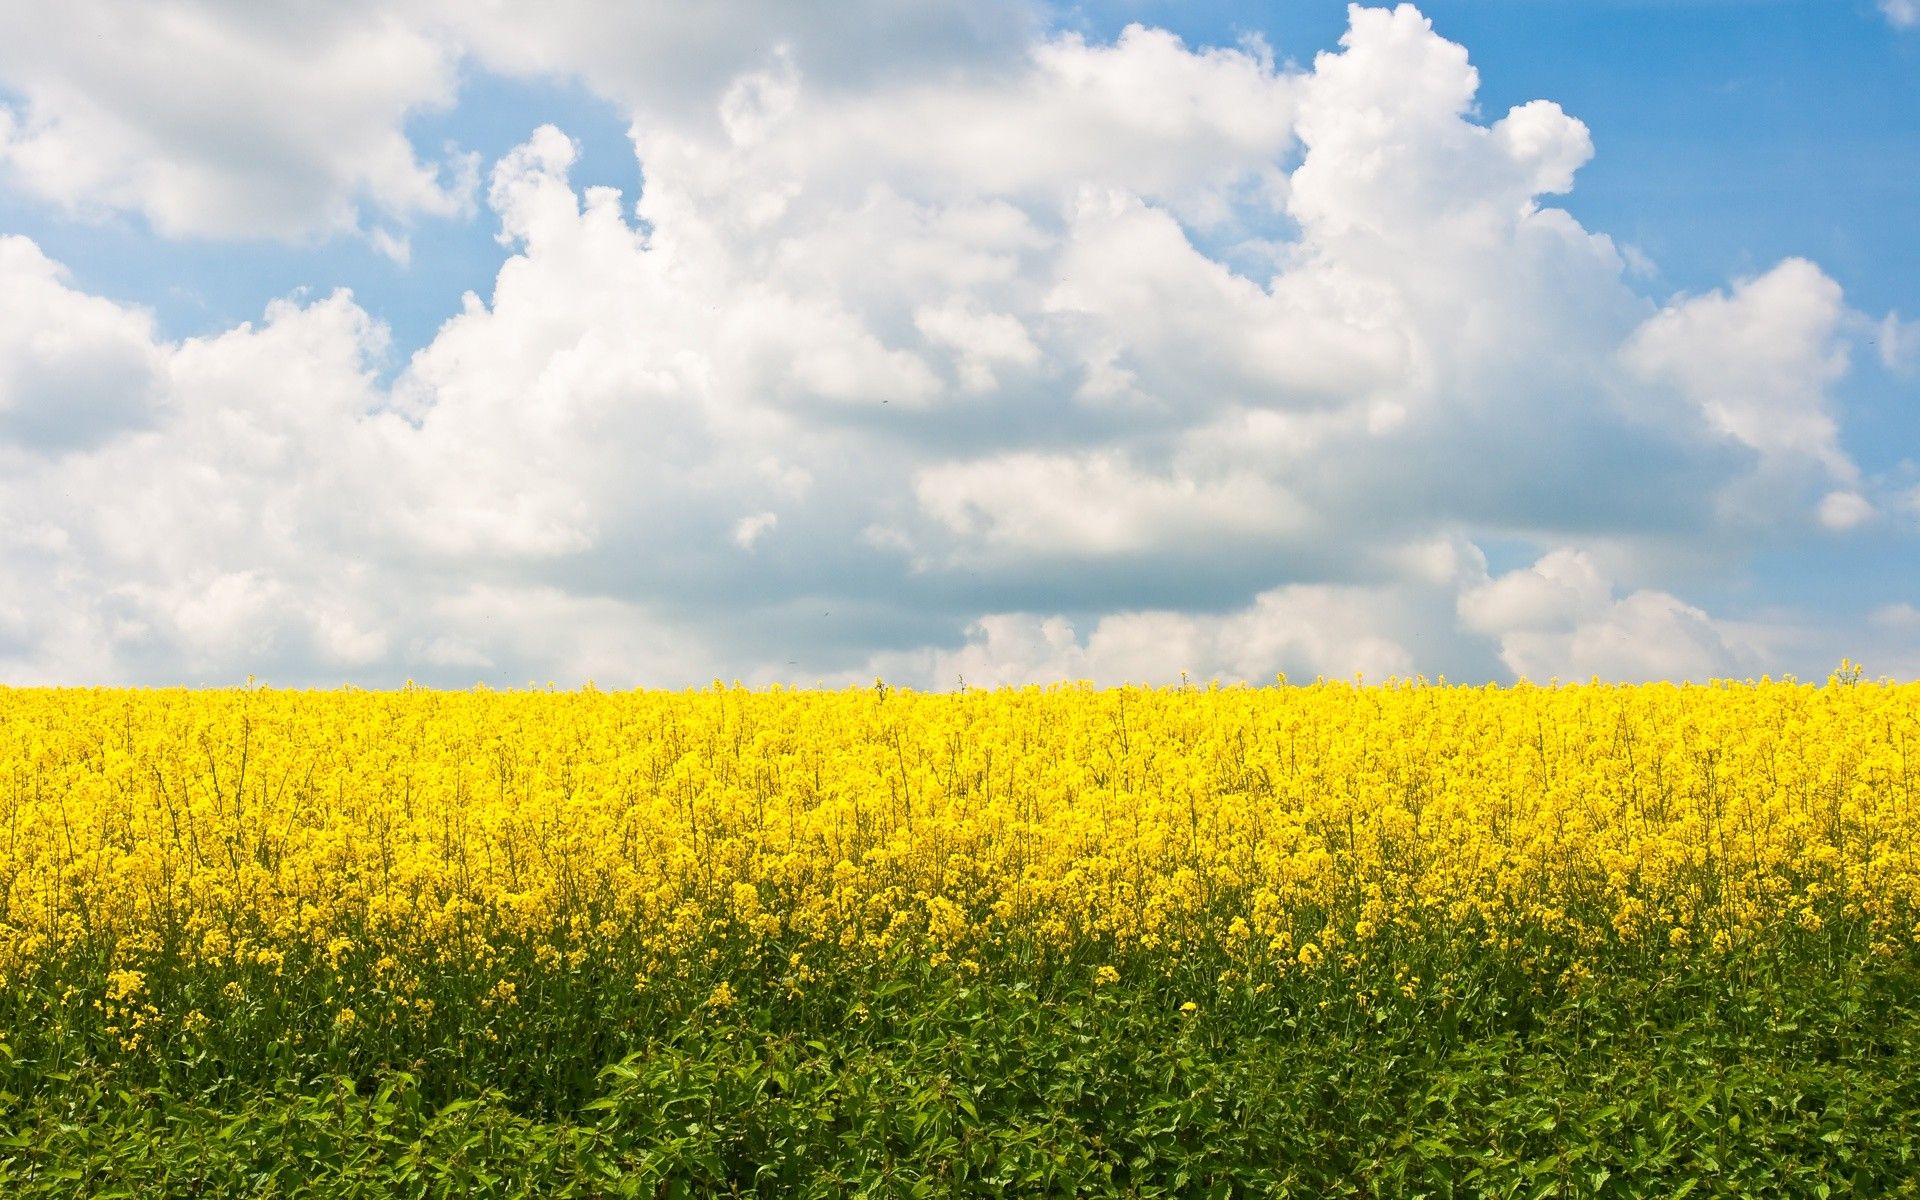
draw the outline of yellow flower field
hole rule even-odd
[[[1261,688],[759,691],[0,690],[0,1125],[0,1192],[7,1194],[347,1194],[553,1196],[755,1194],[1666,1195],[1685,1179],[1718,1180],[1709,1193],[1885,1194],[1920,1161],[1920,945],[1920,685],[1867,682],[1846,666],[1824,683],[1459,688],[1424,681]]]
[[[1141,950],[1222,949],[1249,971],[1287,972],[1433,928],[1476,931],[1490,941],[1543,938],[1578,953],[1681,947],[1724,952],[1838,917],[1857,921],[1884,953],[1920,937],[1919,685],[1765,682],[1717,685],[1466,688],[1413,683],[1173,690],[1058,688],[920,695],[882,687],[844,691],[552,692],[8,691],[0,696],[0,975],[79,951],[132,971],[162,949],[208,965],[275,965],[295,950],[324,958],[376,947],[403,991],[412,956],[437,945],[487,958],[500,938],[534,938],[548,958],[620,946],[642,972],[666,970],[722,940],[776,940],[792,955],[874,955],[905,945],[962,966],[1010,940],[1041,954],[1099,959]]]

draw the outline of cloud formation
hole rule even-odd
[[[1898,503],[1842,449],[1833,396],[1864,318],[1815,264],[1793,259],[1723,290],[1656,303],[1635,289],[1620,249],[1552,204],[1594,152],[1585,126],[1543,99],[1483,121],[1469,57],[1412,8],[1354,10],[1340,49],[1288,70],[1258,45],[1206,49],[1140,26],[1109,42],[1036,31],[1022,11],[846,5],[832,20],[906,20],[937,70],[890,70],[804,30],[770,41],[738,32],[760,8],[745,4],[576,39],[565,8],[542,35],[515,40],[501,15],[430,12],[384,33],[446,71],[460,44],[503,69],[576,74],[628,103],[646,186],[637,198],[569,182],[578,147],[550,126],[491,166],[484,195],[507,249],[497,278],[384,384],[385,329],[348,294],[292,298],[220,336],[168,342],[140,311],[74,290],[30,241],[1,244],[0,407],[0,672],[12,679],[525,682],[688,683],[714,678],[1003,682],[1335,675],[1698,677],[1766,668],[1768,636],[1686,602],[1662,564],[1787,523],[1823,538],[1863,528]],[[460,189],[408,159],[356,151],[320,174],[308,209],[261,207],[263,227],[332,227],[371,204],[397,218],[457,202]],[[445,95],[416,81],[346,120],[364,136]],[[73,115],[29,91],[24,137],[56,139]],[[1532,566],[1490,574],[1484,544],[1531,546]],[[615,52],[640,43],[679,73],[655,80]],[[206,184],[251,205],[245,172]],[[231,38],[286,36],[263,15]],[[166,192],[127,185],[145,212]],[[192,148],[160,156],[200,172]]]
[[[139,213],[162,235],[312,237],[354,229],[365,223],[459,214],[469,207],[474,163],[456,152],[440,162],[422,162],[402,128],[410,114],[451,105],[455,97],[457,49],[384,3],[234,6],[217,0],[96,0],[53,6],[22,0],[0,0],[0,85],[20,99],[0,106],[0,177],[82,216],[118,211]],[[382,229],[388,245],[397,248],[396,234]]]
[[[1839,286],[1810,261],[1789,258],[1760,277],[1739,281],[1732,291],[1677,299],[1639,329],[1625,350],[1629,366],[1642,381],[1668,384],[1695,409],[1712,432],[1753,450],[1764,467],[1779,470],[1807,467],[1842,483],[1852,483],[1859,471],[1838,446],[1838,427],[1831,414],[1829,388],[1849,371],[1848,349],[1839,332],[1847,312]]]
[[[26,238],[0,236],[0,441],[50,454],[93,446],[153,419],[162,354],[149,317],[71,288],[63,270]]]
[[[452,146],[423,159],[406,134],[409,119],[453,106],[463,70],[578,80],[630,111],[711,124],[713,98],[737,77],[781,55],[799,56],[815,79],[849,87],[1015,56],[1039,22],[1039,8],[1013,0],[966,4],[927,0],[906,4],[832,0],[804,7],[753,0],[684,6],[645,4],[611,6],[574,0],[538,6],[485,5],[442,0],[239,6],[220,0],[82,0],[57,6],[0,0],[0,177],[79,216],[138,213],[162,236],[310,239],[359,230],[383,253],[406,260],[405,228],[415,219],[462,215],[471,208],[475,162]]]
[[[1516,675],[1542,681],[1554,676],[1569,679],[1714,678],[1760,673],[1764,659],[1740,633],[1665,592],[1643,588],[1621,597],[1590,555],[1578,550],[1556,550],[1533,564],[1463,590],[1457,605],[1466,627],[1498,639],[1501,661]]]

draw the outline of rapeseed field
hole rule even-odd
[[[1422,680],[1267,687],[784,690],[574,691],[0,690],[0,1115],[0,1191],[9,1194],[511,1195],[816,1194],[1431,1195],[1914,1194],[1920,1161],[1920,685],[1869,682],[1850,664],[1824,682],[1462,687]]]

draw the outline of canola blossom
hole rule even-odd
[[[1716,1194],[1890,1194],[1920,1160],[1920,860],[1920,685],[1869,682],[1848,665],[1828,680],[1462,688],[1422,680],[1247,688],[757,691],[0,690],[0,1124],[0,1192],[10,1195],[973,1195],[1667,1194],[1704,1178]]]
[[[1838,926],[1882,955],[1920,940],[1920,688],[1838,678],[1821,687],[1800,683],[1472,688],[1426,685],[1098,690],[1082,687],[920,694],[880,686],[844,691],[548,692],[8,691],[0,699],[0,977],[75,959],[118,973],[106,1001],[124,1007],[156,960],[218,969],[367,960],[389,1004],[403,1004],[423,963],[488,969],[509,944],[533,946],[536,964],[612,956],[641,977],[675,971],[721,944],[775,947],[795,965],[908,951],[967,970],[1010,945],[1042,961],[1104,965],[1137,954],[1219,956],[1252,975],[1336,969],[1433,932],[1523,951],[1563,972],[1613,954],[1733,953]]]

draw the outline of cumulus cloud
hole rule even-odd
[[[1518,569],[1461,592],[1457,605],[1465,627],[1498,640],[1501,661],[1517,675],[1544,682],[1549,677],[1583,680],[1592,676],[1622,681],[1704,679],[1742,674],[1760,660],[1759,650],[1741,631],[1664,591],[1640,588],[1622,596],[1588,553],[1570,548],[1552,551],[1530,567]]]
[[[574,0],[535,8],[422,0],[375,4],[236,6],[215,0],[81,0],[56,7],[6,0],[0,10],[9,37],[0,42],[0,86],[19,98],[0,107],[0,171],[26,191],[75,213],[135,212],[166,236],[308,238],[361,228],[381,252],[404,263],[408,246],[401,228],[412,218],[462,214],[470,207],[475,163],[459,151],[415,147],[406,129],[410,117],[452,105],[463,66],[528,77],[577,79],[631,113],[712,120],[711,97],[736,77],[781,55],[797,59],[814,78],[844,87],[1016,57],[1040,21],[1040,8],[1015,0],[900,4],[837,0],[800,9],[763,0],[733,0],[696,6],[595,4]]]
[[[1920,323],[1902,320],[1897,314],[1889,312],[1878,323],[1871,341],[1875,346],[1882,365],[1889,370],[1907,374],[1920,366]]]
[[[0,443],[41,453],[84,448],[154,419],[161,362],[150,317],[71,288],[63,270],[26,238],[0,237]]]
[[[1809,261],[1790,258],[1761,276],[1740,281],[1731,291],[1681,298],[1662,310],[1637,331],[1625,352],[1629,368],[1644,380],[1668,384],[1696,408],[1711,430],[1752,450],[1766,466],[1812,465],[1840,482],[1853,480],[1858,469],[1840,448],[1828,389],[1848,371],[1847,345],[1840,335],[1846,311],[1840,286]]]
[[[1155,549],[1177,539],[1250,536],[1282,531],[1309,518],[1274,482],[1248,474],[1204,482],[1176,473],[1154,475],[1101,452],[1083,457],[1020,455],[928,468],[915,479],[915,494],[922,508],[953,535],[984,550],[1004,550],[1024,555],[1106,555]]]
[[[1413,8],[1355,9],[1341,47],[1300,72],[1255,47],[1201,48],[1139,26],[1108,42],[1033,33],[1018,12],[846,4],[825,21],[915,21],[927,71],[878,65],[768,8],[766,30],[742,34],[740,5],[692,15],[642,5],[587,45],[562,11],[552,30],[515,41],[503,9],[422,16],[506,70],[571,71],[627,98],[646,184],[637,198],[571,184],[576,144],[547,126],[492,166],[485,194],[504,248],[499,275],[384,383],[385,329],[348,294],[291,298],[221,335],[169,343],[135,310],[74,291],[30,242],[0,243],[0,359],[0,414],[16,470],[0,481],[0,669],[10,678],[546,679],[663,683],[884,674],[916,683],[1406,674],[1704,676],[1754,660],[1742,629],[1651,585],[1624,590],[1583,551],[1551,550],[1534,567],[1490,579],[1478,543],[1500,537],[1542,546],[1720,545],[1733,525],[1716,498],[1755,474],[1836,529],[1875,511],[1838,443],[1831,402],[1856,316],[1820,270],[1795,260],[1727,291],[1652,303],[1611,241],[1552,205],[1593,152],[1585,126],[1546,100],[1482,120],[1472,64]],[[55,398],[34,380],[83,362],[127,381]],[[374,199],[360,175],[331,179],[322,225]],[[620,55],[666,30],[647,55],[681,74],[656,81]],[[965,25],[977,54],[955,59],[940,40]]]
[[[572,591],[533,579],[492,577],[484,565],[490,553],[549,554],[538,522],[481,521],[495,539],[475,548],[440,526],[513,484],[511,471],[471,478],[441,510],[408,520],[423,464],[449,459],[373,380],[386,334],[345,292],[314,300],[275,303],[262,321],[209,338],[139,344],[155,375],[154,417],[86,447],[19,458],[0,494],[0,553],[17,568],[0,581],[0,651],[8,678],[29,683],[100,679],[230,681],[248,672],[283,681],[476,677],[511,683],[600,675],[618,681],[698,677],[711,657],[693,632],[657,617],[644,604]],[[138,315],[117,309],[120,323],[138,323]],[[112,320],[98,319],[94,327],[118,333]]]
[[[1877,514],[1871,502],[1857,492],[1847,491],[1833,491],[1822,498],[1817,509],[1817,515],[1821,524],[1830,530],[1843,531],[1858,527],[1873,519]]]
[[[1081,679],[1099,684],[1231,681],[1262,683],[1283,675],[1293,680],[1410,677],[1418,670],[1486,678],[1494,664],[1481,656],[1473,629],[1464,640],[1452,609],[1457,594],[1487,582],[1485,558],[1471,542],[1456,536],[1381,548],[1378,555],[1386,580],[1365,585],[1293,584],[1262,590],[1244,605],[1210,613],[1144,608],[1107,613],[1078,621],[1068,615],[1001,612],[970,622],[959,645],[876,654],[859,674],[922,680],[941,686],[1003,686]]]
[[[385,466],[360,415],[375,401],[366,363],[378,347],[381,332],[342,294],[306,305],[276,304],[263,324],[179,344],[154,342],[136,315],[97,300],[96,338],[107,347],[117,339],[148,366],[154,401],[148,420],[118,427],[82,447],[17,460],[0,497],[7,518],[0,541],[14,569],[0,585],[0,610],[17,614],[8,674],[22,679],[130,678],[151,670],[163,678],[230,678],[237,662],[306,673],[382,662],[387,643],[380,598],[364,588],[373,569],[362,555],[377,544],[380,516],[341,498],[366,494]]]
[[[1042,7],[1024,0],[825,0],[799,7],[776,0],[724,0],[696,5],[635,4],[611,6],[591,0],[557,0],[537,8],[447,0],[420,0],[411,8],[428,22],[456,37],[491,69],[519,75],[557,75],[575,77],[630,110],[663,118],[713,119],[710,100],[741,75],[761,67],[775,52],[787,52],[812,76],[849,91],[870,88],[895,80],[942,74],[958,66],[1016,58],[1042,21]]]
[[[1909,29],[1920,25],[1920,4],[1913,0],[1879,0],[1879,10],[1892,26],[1898,29]]]
[[[364,218],[392,222],[462,212],[470,203],[473,163],[457,153],[437,162],[422,161],[402,127],[409,114],[447,106],[454,98],[457,50],[400,12],[379,4],[236,6],[211,0],[95,0],[54,6],[7,0],[0,4],[0,85],[20,97],[16,106],[0,106],[0,177],[68,210],[86,214],[120,210],[140,213],[163,235],[304,237],[354,229]],[[390,252],[402,244],[391,230],[381,231]]]
[[[972,623],[960,648],[877,656],[869,665],[869,674],[929,680],[937,686],[1002,686],[1078,679],[1105,685],[1125,683],[1170,684],[1184,677],[1199,682],[1221,679],[1270,683],[1280,673],[1305,678],[1410,676],[1415,659],[1410,649],[1380,631],[1381,622],[1393,620],[1393,596],[1364,589],[1300,585],[1261,593],[1248,608],[1213,617],[1170,611],[1123,612],[1100,617],[1082,639],[1068,618],[1013,613],[988,615]]]

